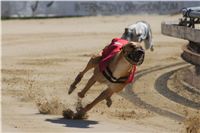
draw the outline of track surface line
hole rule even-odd
[[[156,113],[160,115],[168,117],[175,120],[181,121],[185,119],[184,114],[185,105],[186,106],[195,109],[199,109],[199,103],[196,103],[180,96],[172,91],[167,87],[167,81],[171,75],[172,74],[177,71],[186,67],[191,66],[189,65],[188,65],[184,62],[177,62],[179,63],[175,63],[168,65],[160,66],[156,66],[151,68],[139,71],[136,75],[134,83],[126,87],[124,92],[120,93],[120,95],[128,100],[134,104],[138,106],[146,109]],[[154,79],[153,82],[148,82],[148,78]],[[144,84],[142,88],[138,88],[139,84]],[[177,111],[176,109],[178,108],[181,107],[181,111]]]

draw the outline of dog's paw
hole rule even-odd
[[[111,107],[112,103],[112,101],[109,97],[107,100],[106,98],[106,103],[107,107]]]
[[[70,109],[65,109],[67,110],[63,110],[62,114],[65,119],[73,119],[75,115],[75,113]]]
[[[79,92],[78,95],[79,98],[84,98],[85,96],[83,93]]]
[[[154,47],[153,46],[149,49],[153,52],[154,51]]]
[[[68,91],[69,96],[76,88],[76,86],[73,86],[71,85]]]
[[[74,118],[72,119],[87,119],[89,117],[85,111],[84,112],[82,107],[81,109],[77,110],[77,113],[74,114]]]

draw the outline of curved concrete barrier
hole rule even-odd
[[[200,43],[200,30],[198,29],[196,29],[184,26],[180,26],[178,25],[178,21],[175,21],[171,22],[162,22],[161,26],[161,30],[162,34],[174,37],[183,39],[198,43]]]
[[[189,48],[189,44],[187,45],[185,45],[182,47],[183,51],[182,55],[181,55],[184,60],[192,64],[200,67],[200,53],[197,53],[193,51]]]

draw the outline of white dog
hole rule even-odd
[[[129,41],[140,42],[144,41],[144,46],[146,50],[149,49],[152,51],[154,50],[153,46],[152,37],[151,27],[150,26],[147,22],[143,21],[139,21],[134,24],[132,24],[125,28],[125,32],[123,34],[121,38]]]

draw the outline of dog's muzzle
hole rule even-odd
[[[141,65],[143,63],[145,55],[145,51],[141,48],[136,48],[134,51],[128,54],[127,55],[126,59],[132,64]]]

